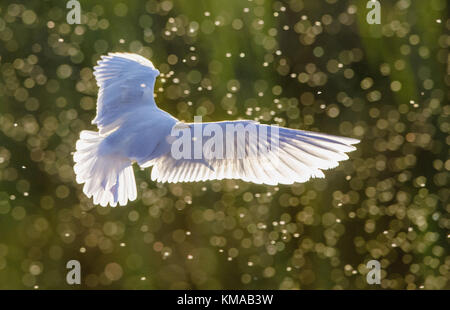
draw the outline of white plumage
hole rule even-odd
[[[95,69],[94,75],[100,88],[97,103],[97,115],[92,122],[99,128],[99,132],[81,131],[74,156],[76,179],[78,183],[84,183],[83,191],[89,197],[93,197],[94,204],[117,206],[117,202],[122,206],[138,198],[132,164],[136,162],[142,167],[152,167],[151,179],[160,182],[192,182],[219,179],[241,179],[252,183],[275,185],[306,181],[312,177],[324,177],[322,170],[329,169],[337,166],[339,161],[349,159],[345,153],[355,150],[354,144],[360,142],[354,139],[280,127],[274,132],[270,131],[272,127],[249,120],[229,121],[210,123],[183,123],[157,107],[153,95],[155,80],[159,73],[150,61],[140,55],[125,53],[112,53],[102,57]],[[192,136],[192,150],[199,145],[198,134],[211,127],[226,132],[227,126],[253,126],[258,130],[265,130],[269,133],[266,140],[252,140],[248,135],[242,140],[224,134],[219,140],[222,144],[224,154],[227,143],[243,143],[244,156],[229,156],[213,157],[205,146],[209,142],[206,138],[201,139],[201,159],[194,156],[176,159],[171,150],[173,143],[172,131],[176,128],[181,128]]]

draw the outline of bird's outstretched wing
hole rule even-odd
[[[190,156],[174,157],[173,150],[156,159],[153,163],[151,178],[156,181],[173,183],[182,182],[202,181],[216,179],[240,179],[259,184],[291,184],[295,182],[304,182],[313,177],[324,177],[322,170],[336,167],[339,161],[349,159],[345,153],[357,149],[351,144],[356,144],[360,140],[311,132],[260,124],[249,120],[229,121],[213,123],[200,123],[182,124],[191,135]],[[266,133],[263,140],[259,134],[256,139],[249,134],[244,135],[244,139],[239,140],[236,135],[226,134],[228,125],[245,127],[249,125],[255,127],[258,133]],[[195,143],[199,143],[199,133],[209,126],[208,134],[212,139],[216,133],[212,134],[211,126],[225,133],[215,141],[221,141],[211,149],[212,142],[204,134],[201,142],[202,148],[201,157],[195,157]],[[235,144],[234,155],[228,156],[226,154],[226,144]],[[245,144],[239,155],[238,144]],[[216,155],[223,151],[222,159],[218,159]],[[184,150],[184,146],[179,150]]]
[[[151,104],[155,80],[159,72],[148,59],[136,54],[122,53],[110,53],[106,56],[102,56],[94,70],[94,75],[100,88],[97,101],[97,114],[92,123],[97,125],[101,134],[105,134],[118,126],[128,113],[136,113],[136,109],[144,107]]]

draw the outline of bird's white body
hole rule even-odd
[[[142,167],[152,167],[152,179],[161,182],[187,182],[229,178],[264,184],[291,184],[295,182],[305,182],[311,177],[323,177],[322,169],[337,167],[339,161],[349,158],[345,153],[356,149],[351,145],[360,142],[354,139],[279,127],[276,132],[269,131],[266,144],[258,140],[252,140],[246,136],[241,140],[235,140],[235,136],[222,135],[216,144],[244,144],[244,156],[210,158],[205,147],[208,143],[208,138],[201,142],[200,158],[188,157],[179,158],[173,155],[174,128],[180,128],[192,135],[192,148],[198,145],[198,135],[207,132],[210,128],[225,132],[230,127],[237,126],[264,129],[271,127],[248,120],[195,124],[182,123],[166,112],[158,108],[154,100],[153,91],[155,80],[159,73],[150,61],[136,54],[115,53],[102,57],[94,73],[100,88],[97,104],[97,115],[93,122],[99,127],[99,132],[81,131],[74,155],[75,169],[78,183],[85,183],[83,190],[88,197],[94,197],[94,204],[117,206],[127,204],[128,200],[136,200],[137,194],[132,165],[133,161]],[[269,151],[252,153],[252,149],[264,149],[270,143]]]
[[[171,129],[178,121],[165,111],[156,107],[151,109],[144,109],[134,117],[127,120],[117,129],[104,138],[101,146],[104,152],[108,154],[114,154],[131,160],[136,162],[140,165],[144,165],[146,162],[161,154],[154,154],[158,145],[166,151],[170,151],[170,144],[162,138],[170,135]]]

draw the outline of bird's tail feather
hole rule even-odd
[[[80,133],[80,138],[76,144],[76,151],[73,158],[75,163],[74,170],[76,174],[76,181],[81,184],[84,183],[83,191],[89,198],[93,196],[94,204],[99,204],[106,207],[109,204],[114,207],[118,204],[125,206],[128,200],[132,201],[136,199],[137,193],[133,169],[129,159],[110,155],[105,155],[100,152],[100,145],[103,139],[98,132],[88,131],[85,130]]]

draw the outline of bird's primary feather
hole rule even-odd
[[[245,151],[240,159],[236,152],[232,158],[227,158],[224,147],[221,159],[208,159],[206,145],[209,137],[195,137],[194,126],[200,126],[199,132],[204,132],[204,128],[212,123],[187,124],[192,138],[190,150],[194,150],[197,139],[202,139],[201,148],[203,152],[201,160],[195,159],[193,155],[188,158],[174,159],[171,153],[167,153],[154,161],[151,177],[153,181],[174,183],[181,182],[203,181],[217,179],[241,179],[252,183],[273,185],[280,184],[291,184],[295,182],[304,182],[313,177],[324,177],[322,170],[333,168],[337,166],[339,161],[349,159],[345,153],[355,150],[354,144],[360,142],[355,139],[328,135],[280,127],[275,134],[271,134],[271,126],[259,124],[253,121],[245,120],[241,121],[230,121],[213,123],[220,127],[222,132],[226,132],[228,125],[245,127],[252,123],[258,133],[261,127],[266,127],[267,137],[262,144],[258,138],[252,143],[249,135],[245,136]],[[222,145],[236,142],[236,137],[224,135],[222,139]],[[265,141],[273,146],[272,149],[265,150]],[[279,143],[272,143],[277,139]],[[255,148],[253,153],[251,147]],[[231,137],[231,141],[226,140]]]
[[[102,56],[97,66],[94,67],[94,75],[96,79],[99,90],[97,102],[97,114],[92,123],[97,125],[101,134],[104,134],[120,125],[129,114],[136,113],[136,110],[146,106],[152,104],[153,90],[155,80],[159,72],[148,59],[136,54],[120,53],[111,53],[107,56]]]

